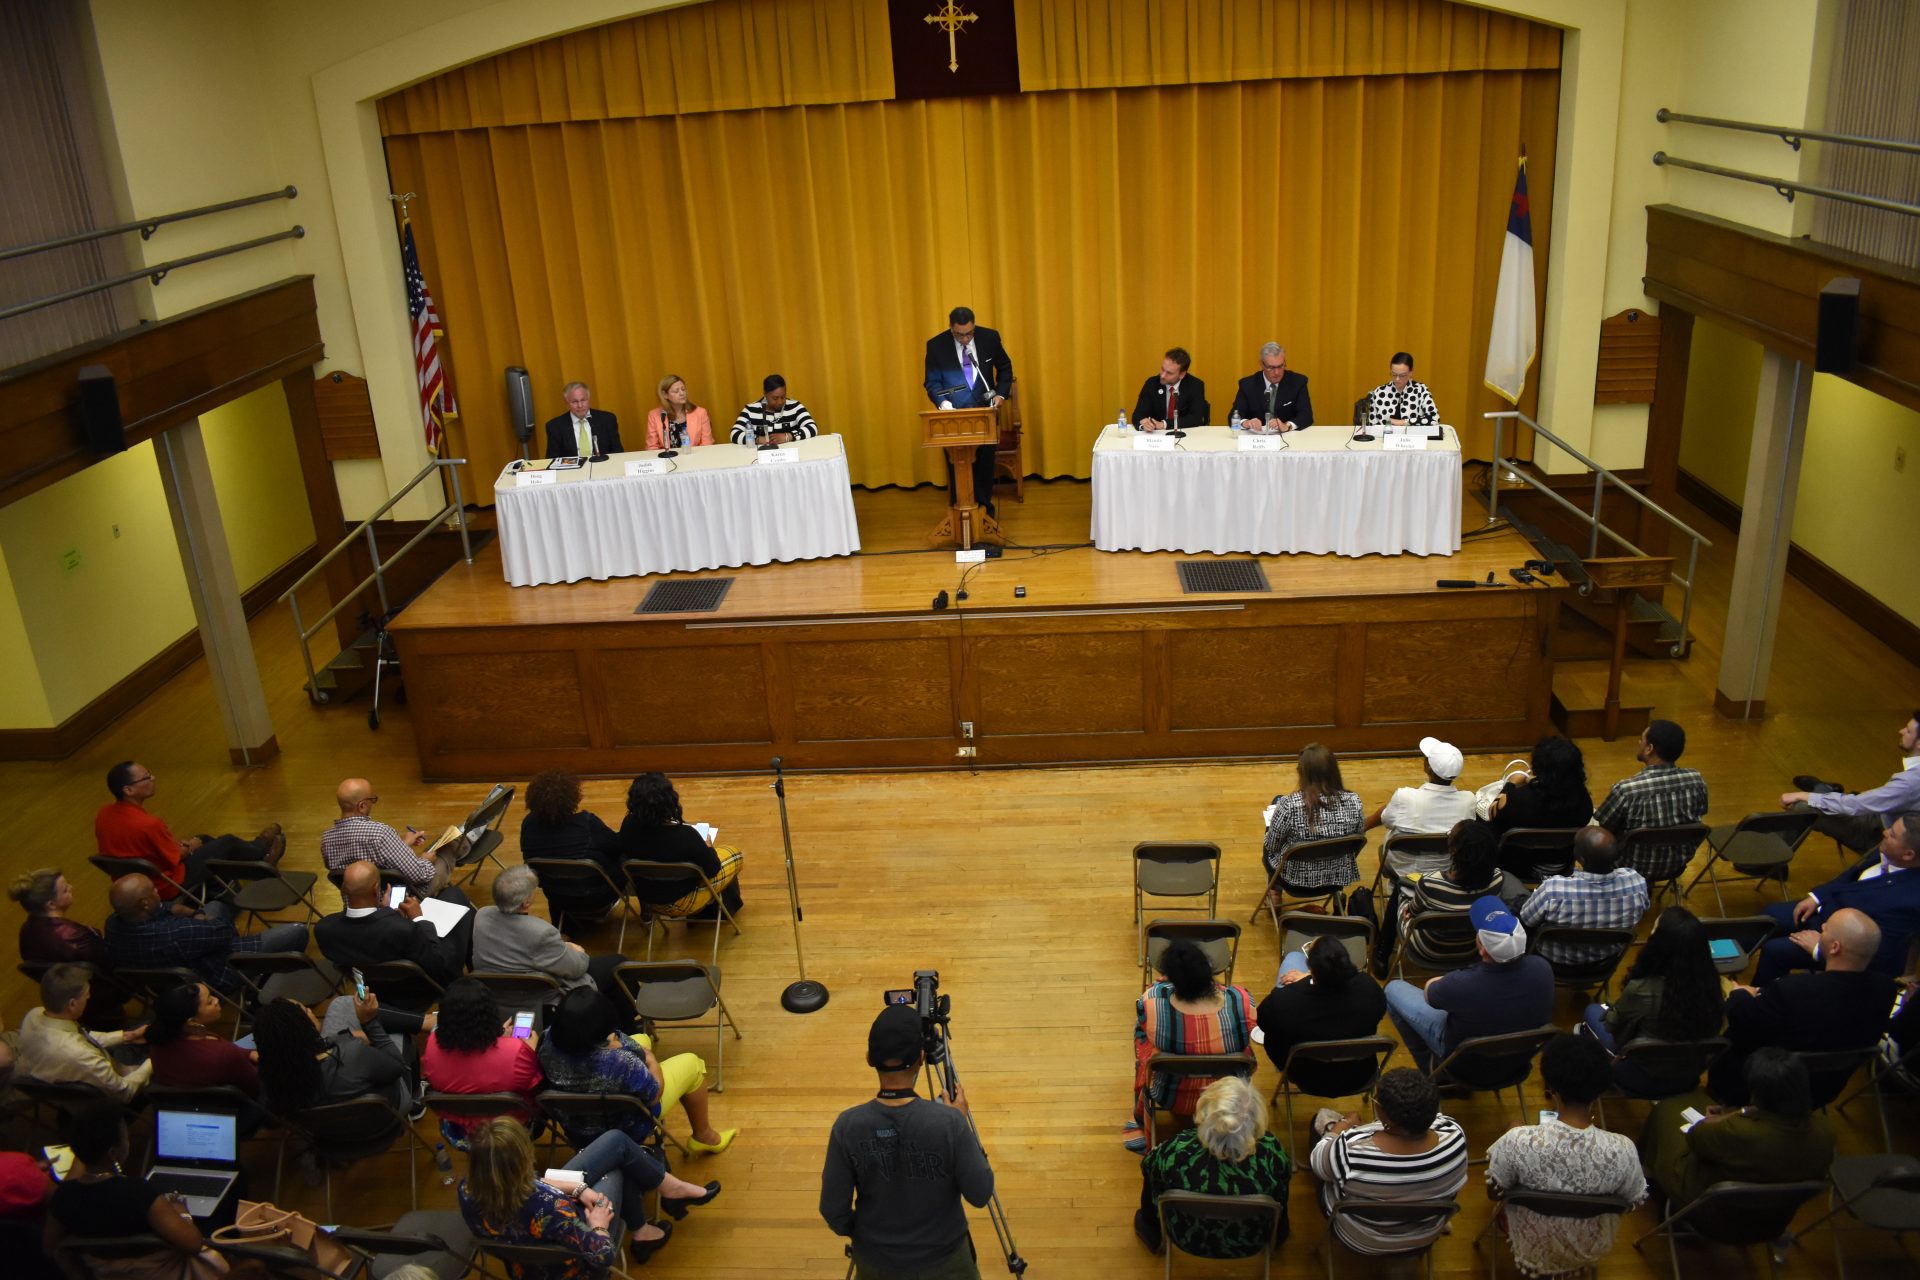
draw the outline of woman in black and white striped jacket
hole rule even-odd
[[[810,438],[818,434],[818,428],[803,403],[787,398],[785,377],[771,373],[763,381],[763,399],[743,406],[731,429],[731,439],[735,444],[752,445],[766,442],[779,443]]]

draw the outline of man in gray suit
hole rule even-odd
[[[522,863],[501,871],[492,884],[493,904],[477,911],[473,926],[472,969],[477,972],[542,973],[556,980],[565,991],[593,985],[618,1004],[624,1004],[613,973],[624,957],[618,954],[589,957],[582,947],[565,939],[552,923],[530,914],[530,907],[540,891],[536,874]]]

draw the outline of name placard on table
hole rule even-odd
[[[757,452],[754,459],[755,463],[763,465],[784,464],[795,464],[800,460],[798,451],[781,448],[772,450]]]
[[[1175,451],[1177,440],[1173,437],[1159,432],[1148,432],[1135,435],[1132,447],[1137,451],[1168,452]]]
[[[669,469],[668,461],[657,458],[628,460],[625,464],[625,475],[630,476],[637,476],[666,474]]]
[[[1281,437],[1269,435],[1242,435],[1237,438],[1237,450],[1243,452],[1279,451],[1287,446]]]
[[[554,471],[542,469],[543,470],[521,471],[516,478],[516,487],[523,488],[557,484],[558,476]]]
[[[1426,451],[1429,441],[1423,436],[1388,431],[1381,436],[1381,446],[1383,451]]]

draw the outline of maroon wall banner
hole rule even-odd
[[[1013,0],[888,0],[896,98],[905,99],[1014,93],[1021,91]]]

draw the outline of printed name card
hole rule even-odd
[[[796,464],[799,460],[799,451],[785,448],[779,448],[774,450],[756,452],[755,457],[755,463],[762,465]]]
[[[1281,437],[1264,435],[1243,435],[1238,437],[1237,445],[1239,452],[1258,452],[1279,451],[1286,447]]]
[[[1158,432],[1142,432],[1135,436],[1133,447],[1136,451],[1171,452],[1175,450],[1177,441],[1174,437]]]
[[[544,470],[523,471],[518,474],[516,487],[524,488],[556,484],[559,477],[556,472]]]
[[[1381,444],[1383,451],[1425,451],[1428,443],[1424,436],[1388,431],[1382,435]]]
[[[625,475],[630,476],[656,475],[668,473],[669,461],[657,458],[629,460],[625,463]]]

